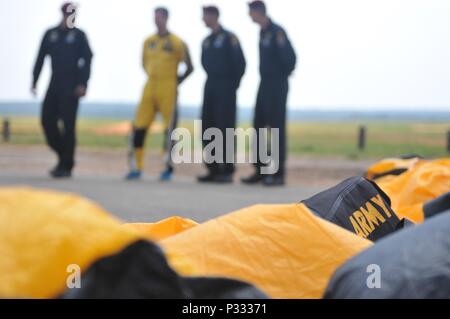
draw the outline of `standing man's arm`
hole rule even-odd
[[[79,81],[78,85],[76,89],[76,95],[79,97],[84,97],[86,94],[88,82],[91,74],[91,65],[93,54],[91,49],[86,35],[83,32],[82,34],[80,52],[80,59],[81,63]]]
[[[240,44],[238,39],[235,35],[231,34],[230,36],[231,54],[232,63],[234,70],[236,84],[236,88],[239,88],[241,80],[245,72],[246,66],[246,61]]]
[[[186,44],[184,43],[183,42],[184,52],[184,59],[183,61],[186,66],[186,70],[185,70],[184,74],[178,77],[178,84],[180,84],[188,77],[193,73],[194,69],[192,61],[189,50]]]
[[[36,89],[38,80],[41,73],[41,72],[45,58],[48,53],[48,31],[44,36],[41,42],[37,57],[33,71],[33,78],[32,82],[31,91],[34,96],[36,95]]]
[[[280,30],[276,32],[276,44],[279,50],[280,57],[283,65],[285,67],[285,71],[289,74],[290,74],[294,71],[296,64],[296,55],[291,43],[290,42],[285,32],[286,31]]]
[[[147,41],[144,41],[144,43],[142,51],[142,68],[143,68],[145,72],[146,70],[146,54],[145,54],[148,43],[147,45]]]
[[[208,40],[208,38],[202,42],[201,58],[201,62],[202,66],[205,71],[207,70],[206,58],[205,54],[206,48],[206,44]]]

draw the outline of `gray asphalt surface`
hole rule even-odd
[[[156,179],[146,178],[139,182],[127,182],[122,180],[120,176],[77,176],[70,180],[54,180],[44,175],[33,174],[28,172],[17,173],[0,172],[0,186],[27,186],[76,193],[95,201],[107,210],[123,220],[131,222],[154,222],[175,215],[193,219],[198,222],[202,222],[250,205],[271,203],[276,204],[297,202],[323,190],[317,187],[291,186],[276,188],[269,188],[262,186],[251,187],[236,183],[232,185],[200,185],[192,178],[180,176],[169,183],[160,183]]]

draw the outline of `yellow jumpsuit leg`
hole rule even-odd
[[[156,114],[156,93],[154,85],[149,80],[145,86],[141,100],[134,119],[132,137],[130,142],[129,163],[131,170],[143,171],[144,146],[146,134],[154,119]]]
[[[166,169],[171,171],[173,170],[173,166],[171,154],[172,145],[171,136],[172,131],[175,129],[176,124],[176,120],[175,116],[177,99],[177,82],[172,80],[173,81],[164,81],[160,82],[160,86],[157,92],[159,110],[162,116],[165,128],[164,130],[167,135],[165,140],[164,151],[164,160],[166,167]]]
[[[162,116],[164,123],[166,129],[170,128],[172,123],[173,118],[177,99],[177,82],[170,80],[160,81],[156,93],[158,108]]]

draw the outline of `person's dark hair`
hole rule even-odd
[[[159,13],[158,12],[162,14],[167,18],[169,17],[169,12],[167,8],[163,7],[159,7],[155,9],[155,13]]]
[[[212,14],[216,16],[217,17],[221,16],[220,15],[220,12],[218,8],[215,6],[204,6],[203,8],[203,12],[207,14]]]
[[[61,7],[61,11],[63,15],[67,17],[68,16],[72,15],[72,14],[76,13],[77,8],[75,4],[70,2],[65,2]]]
[[[256,0],[248,3],[249,7],[251,10],[255,10],[261,12],[262,14],[266,14],[266,6],[264,2],[260,0]]]

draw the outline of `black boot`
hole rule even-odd
[[[72,176],[72,171],[61,166],[62,167],[56,168],[57,169],[51,171],[51,176],[56,179],[69,178],[73,177]]]
[[[215,176],[214,181],[215,183],[224,184],[228,184],[233,183],[233,175],[231,174],[220,174]]]
[[[207,175],[197,177],[197,181],[200,183],[211,183],[215,182],[215,180],[217,175],[212,173],[208,173]]]
[[[263,184],[266,186],[281,186],[285,185],[285,181],[283,176],[277,175],[268,175],[264,177],[264,179]]]
[[[59,151],[57,154],[58,160],[57,165],[54,166],[49,172],[49,173],[52,177],[54,173],[58,171],[62,169],[63,169],[63,164],[62,157]]]
[[[264,177],[264,176],[258,173],[254,173],[254,174],[250,176],[245,178],[241,178],[241,182],[245,184],[251,185],[259,183],[263,181]]]
[[[49,171],[49,174],[52,176],[58,171],[62,169],[61,163],[58,163],[56,166]]]

